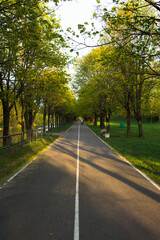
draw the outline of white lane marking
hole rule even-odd
[[[7,180],[6,181],[4,184],[3,183],[1,187],[0,185],[0,190],[8,183],[12,180],[20,173],[27,167],[35,160],[39,157],[37,155],[36,157],[22,168]],[[43,150],[42,154],[43,153],[47,150],[48,150],[48,149],[50,146],[56,144],[54,143],[60,139],[58,139],[53,143],[51,143],[48,147],[47,145],[47,149],[44,150]]]
[[[72,127],[70,127],[64,132],[66,133],[73,127],[73,123],[71,126]]]
[[[106,145],[112,150],[121,158],[126,162],[140,174],[148,181],[155,187],[160,191],[160,186],[157,184],[152,180],[145,174],[138,169],[133,165],[126,159],[117,152],[109,145],[105,142],[99,137],[87,126],[94,135],[98,138]]]
[[[0,188],[1,189],[8,183],[11,181],[19,174],[26,168],[36,159],[38,158],[36,156],[33,160],[28,163],[17,172],[6,181]]]
[[[10,178],[6,181],[9,182],[15,178],[18,174],[22,172],[25,168],[29,166],[32,162],[30,162],[27,164],[22,168],[15,174]]]
[[[140,174],[148,181],[153,185],[160,191],[160,186],[157,184],[152,180],[145,174],[138,169],[133,165],[126,159],[124,157],[117,153],[122,159],[126,162]]]
[[[79,124],[78,131],[78,136],[77,151],[77,165],[76,180],[76,187],[75,202],[75,212],[74,227],[74,240],[79,240],[79,148],[80,132],[80,126]]]

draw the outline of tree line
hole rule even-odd
[[[3,136],[9,136],[10,117],[11,111],[15,109],[18,123],[21,125],[23,133],[26,128],[26,130],[32,130],[35,117],[40,110],[43,111],[43,125],[46,126],[46,117],[48,114],[48,125],[54,125],[53,121],[55,116],[57,122],[67,121],[71,121],[75,115],[75,111],[74,107],[75,103],[75,98],[68,86],[70,78],[66,72],[65,68],[68,63],[68,56],[65,52],[67,45],[61,34],[62,30],[58,20],[56,18],[55,10],[48,7],[46,3],[50,1],[42,0],[2,0],[0,3],[0,22],[1,26],[0,31],[0,98],[3,111]],[[7,138],[4,138],[3,144],[6,145]],[[55,6],[60,1],[54,0]]]
[[[101,31],[97,31],[93,28],[89,33],[86,26],[88,23],[78,26],[82,35],[99,36],[99,44],[91,52],[81,59],[77,61],[75,80],[74,85],[77,89],[80,113],[84,116],[89,117],[94,117],[94,124],[97,125],[97,117],[100,116],[100,127],[104,129],[104,120],[106,117],[108,132],[110,118],[113,113],[117,113],[125,114],[127,121],[127,137],[130,137],[130,128],[131,116],[134,116],[138,124],[139,136],[143,137],[142,121],[142,117],[153,114],[160,119],[160,85],[159,81],[160,75],[160,66],[159,59],[160,53],[159,48],[160,40],[159,36],[160,31],[159,4],[154,1],[113,1],[116,5],[110,10],[100,5],[100,1],[98,0],[99,6],[97,12],[93,15],[102,22],[103,27]]]

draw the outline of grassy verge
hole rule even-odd
[[[160,184],[160,125],[156,124],[143,124],[144,137],[140,138],[138,136],[138,130],[137,125],[134,121],[131,126],[131,138],[128,139],[126,136],[126,126],[125,128],[121,128],[120,126],[120,122],[114,122],[111,122],[110,138],[108,139],[102,139],[109,145],[127,159],[136,167],[146,174],[147,175],[152,179],[159,184]],[[101,136],[99,126],[96,127],[90,124],[88,125],[97,135]]]
[[[60,136],[47,135],[41,139],[38,139],[40,140],[25,144],[22,148],[20,146],[16,146],[12,148],[11,155],[9,155],[8,150],[2,151],[1,149],[0,154],[0,181],[4,180],[7,176],[11,174],[15,171],[20,167],[26,163],[30,161],[38,154],[43,150],[49,145],[56,140]],[[72,124],[67,124],[62,127],[58,127],[53,130],[54,133],[58,132],[58,133],[66,131],[71,125]]]
[[[66,124],[62,126],[53,128],[51,131],[51,132],[55,133],[59,133],[64,132],[73,125],[69,123],[70,124]]]

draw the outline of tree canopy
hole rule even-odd
[[[62,30],[58,20],[54,9],[50,10],[45,3],[50,2],[46,0],[9,0],[7,1],[0,1],[0,21],[1,25],[0,32],[0,99],[2,103],[3,111],[3,135],[7,136],[9,132],[10,112],[17,103],[21,105],[22,117],[20,122],[24,129],[24,117],[25,119],[25,127],[31,129],[33,124],[34,118],[43,103],[48,90],[47,101],[50,101],[50,105],[56,105],[55,101],[60,102],[60,94],[62,99],[66,83],[67,81],[63,70],[68,63],[68,55],[65,50],[67,45],[61,33]],[[60,0],[53,0],[54,4],[58,4]],[[44,88],[41,87],[45,83],[46,91],[44,95]],[[30,122],[29,126],[27,127],[27,122]],[[51,94],[51,88],[53,91]],[[54,99],[52,98],[54,94]]]

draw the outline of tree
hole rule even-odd
[[[151,60],[154,56],[156,61],[160,55],[159,48],[159,13],[157,8],[153,9],[153,5],[158,7],[157,3],[152,1],[143,1],[132,0],[130,1],[113,1],[117,4],[110,12],[107,8],[103,8],[101,14],[101,18],[104,23],[104,35],[103,42],[105,45],[109,41],[118,46],[123,47],[130,43],[134,45],[138,45],[140,39],[148,39],[150,46],[149,50],[142,55],[139,51],[134,53],[134,57],[138,57],[144,60],[149,58]],[[158,76],[159,72],[153,69],[151,65],[148,65],[150,69],[150,74],[153,75]],[[107,40],[105,39],[107,35]],[[150,4],[145,3],[147,2]]]
[[[134,83],[134,75],[129,72],[134,69],[134,60],[124,52],[120,49],[115,47],[110,47],[108,51],[107,52],[108,47],[103,53],[102,57],[102,61],[106,64],[106,61],[109,65],[110,71],[110,78],[112,81],[113,88],[115,98],[114,100],[117,105],[121,105],[121,107],[125,110],[127,121],[127,137],[130,137],[130,122],[132,110],[131,105],[131,99],[133,91]]]
[[[24,1],[16,2],[18,1],[2,1],[0,8],[0,20],[2,24],[1,33],[1,44],[0,75],[0,85],[1,89],[0,96],[2,102],[3,108],[3,125],[4,123],[3,132],[3,136],[7,136],[9,133],[9,118],[10,112],[20,95],[23,90],[23,83],[20,84],[16,78],[16,68],[18,64],[19,60],[19,54],[22,44],[24,33],[32,36],[28,40],[28,44],[29,46],[34,37],[35,31],[32,30],[31,34],[31,27],[28,31],[27,26],[28,25],[35,23],[38,16],[40,14],[38,4],[37,6],[37,1],[27,1],[24,5]],[[4,144],[8,143],[7,142],[7,138],[4,138]],[[28,12],[31,15],[28,18]]]
[[[64,94],[66,89],[66,85],[68,81],[66,72],[61,70],[61,69],[56,68],[54,69],[44,69],[42,73],[40,81],[41,83],[42,92],[41,92],[43,107],[44,112],[43,115],[43,122],[44,130],[45,132],[46,122],[46,117],[48,112],[48,128],[50,128],[50,118],[51,116],[52,122],[52,126],[56,125],[53,122],[53,117],[56,111],[56,107],[62,102],[64,98],[63,97]]]
[[[33,0],[29,1],[23,0],[18,1],[14,0],[10,0],[8,1],[3,1],[0,5],[0,22],[2,23],[1,32],[0,49],[1,53],[0,62],[0,98],[2,102],[3,110],[3,136],[7,136],[9,133],[9,120],[10,112],[17,100],[21,97],[21,102],[24,106],[23,97],[23,93],[25,89],[28,90],[28,86],[27,73],[34,69],[38,71],[48,66],[55,66],[58,64],[62,66],[66,60],[64,54],[60,53],[58,46],[63,45],[64,47],[64,41],[62,37],[59,33],[59,29],[60,27],[54,15],[49,17],[49,13],[45,5],[38,0]],[[4,144],[7,144],[7,138],[4,138]]]
[[[154,79],[155,86],[151,88],[151,89],[149,93],[150,94],[145,95],[145,100],[143,104],[144,113],[144,117],[150,120],[152,124],[153,121],[158,121],[156,122],[160,123],[160,87],[159,83],[155,83]]]
[[[112,81],[110,77],[110,72],[109,65],[105,63],[105,65],[103,65],[102,58],[102,53],[106,50],[107,52],[106,48],[99,48],[92,50],[89,54],[80,61],[77,70],[76,79],[75,83],[80,87],[80,95],[79,93],[80,101],[78,101],[82,103],[85,101],[86,106],[85,109],[88,109],[88,114],[87,112],[86,116],[93,115],[95,120],[94,124],[96,125],[98,114],[100,117],[100,127],[103,128],[105,127],[104,122],[106,117],[108,124],[108,131],[109,129],[109,123],[110,117],[114,107],[113,106],[114,93],[112,87]]]
[[[56,110],[57,115],[58,113],[59,119],[59,125],[63,125],[65,123],[69,123],[74,121],[76,117],[76,107],[77,105],[75,97],[72,91],[66,86],[64,91],[61,97],[61,101],[57,103]]]
[[[131,114],[133,111],[138,124],[139,132],[139,136],[143,136],[142,125],[142,109],[144,92],[145,86],[147,86],[146,82],[152,83],[152,78],[158,78],[160,74],[159,72],[159,68],[155,68],[158,62],[159,50],[159,11],[159,5],[154,1],[139,1],[135,0],[117,1],[115,0],[116,5],[110,11],[106,8],[103,8],[101,12],[94,13],[94,16],[99,17],[103,23],[102,31],[97,31],[94,29],[88,32],[87,27],[88,23],[82,24],[78,26],[81,34],[90,36],[99,35],[101,40],[100,45],[109,45],[113,50],[114,48],[113,54],[110,54],[110,65],[114,72],[111,77],[115,83],[116,97],[124,108],[127,116],[127,136],[130,137],[130,120]],[[105,64],[108,60],[109,56],[106,47],[106,53],[103,58],[102,62],[104,62],[104,68],[106,68]],[[154,83],[150,85],[150,90],[154,85]],[[85,43],[84,46],[88,46]]]
[[[158,77],[159,75],[157,69],[153,69],[153,62],[158,60],[154,57],[159,55],[157,46],[159,42],[157,28],[155,24],[155,19],[156,14],[154,11],[150,11],[150,16],[148,16],[147,8],[149,7],[144,4],[144,1],[114,1],[119,5],[113,9],[110,13],[107,9],[103,9],[104,13],[102,18],[105,22],[104,29],[105,35],[102,41],[107,43],[106,35],[109,35],[108,39],[113,43],[111,44],[121,51],[121,56],[125,54],[126,58],[132,61],[132,67],[126,69],[123,74],[130,76],[129,78],[135,81],[131,80],[132,84],[132,87],[129,91],[128,99],[126,107],[128,108],[128,120],[130,113],[130,105],[131,103],[134,111],[135,117],[138,123],[139,133],[139,137],[143,136],[142,125],[142,111],[141,111],[143,99],[143,89],[144,83],[153,77],[153,76]],[[126,81],[126,85],[130,86],[129,79],[124,81]],[[153,19],[154,21],[150,21]],[[129,127],[129,121],[128,124]]]

